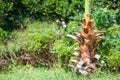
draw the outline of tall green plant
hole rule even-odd
[[[90,12],[90,0],[85,0],[85,14],[89,14]]]

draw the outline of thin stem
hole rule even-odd
[[[90,14],[90,4],[91,0],[85,0],[85,14]]]

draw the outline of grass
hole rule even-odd
[[[81,75],[79,77],[77,76],[72,76],[72,75],[71,71],[63,69],[56,69],[40,68],[34,68],[28,65],[29,66],[20,67],[22,66],[16,67],[15,67],[11,70],[5,73],[3,72],[0,73],[0,80],[120,80],[120,74],[115,74],[108,72],[106,72],[100,73],[99,69],[93,76],[93,74],[89,76],[91,77],[87,78]]]

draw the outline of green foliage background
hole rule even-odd
[[[43,21],[44,20],[48,20],[63,19],[67,22],[72,21],[70,20],[75,20],[80,21],[82,18],[84,11],[84,0],[5,0],[1,0],[0,3],[0,26],[7,30],[17,29],[22,27],[22,28],[26,27],[25,24],[27,23],[27,19],[29,18],[33,20],[38,19]],[[95,21],[99,28],[100,27],[109,27],[110,25],[115,23],[120,24],[120,19],[119,21],[120,15],[120,1],[106,0],[107,1],[96,0],[92,0],[91,4],[93,16],[95,17]],[[104,22],[105,24],[102,23]],[[98,23],[99,22],[101,23]]]
[[[70,39],[66,37],[64,37],[68,34],[74,34],[73,31],[77,30],[81,30],[81,26],[79,25],[79,21],[82,21],[82,19],[84,15],[84,0],[0,0],[0,52],[0,58],[5,59],[6,59],[5,54],[6,56],[7,54],[8,58],[13,58],[17,59],[13,55],[14,53],[17,57],[21,56],[23,52],[30,54],[39,55],[43,58],[44,52],[48,53],[47,57],[45,58],[46,60],[50,57],[51,64],[52,63],[61,61],[62,65],[65,65],[69,63],[69,59],[71,58],[73,50],[77,45],[77,44]],[[102,54],[101,60],[104,60],[107,67],[111,70],[120,70],[120,40],[120,33],[119,35],[120,27],[120,1],[118,0],[92,0],[91,9],[91,13],[93,17],[95,25],[96,25],[96,29],[103,29],[106,31],[106,35],[105,33],[106,40],[101,44],[100,44],[97,50],[98,54]],[[66,21],[67,27],[66,29],[62,28],[61,23],[62,20]],[[37,20],[41,21],[41,23],[29,24],[35,21]],[[57,20],[61,22],[59,23],[51,23],[56,21]],[[45,60],[44,63],[46,63]],[[42,23],[45,22],[47,23]]]

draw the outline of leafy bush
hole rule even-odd
[[[53,28],[50,26],[46,25],[45,24],[43,29],[41,26],[40,26],[33,29],[33,28],[35,25],[31,26],[29,26],[27,30],[23,33],[24,32],[18,32],[16,33],[16,37],[13,42],[11,42],[12,45],[13,43],[13,47],[11,44],[10,47],[9,53],[12,54],[10,53],[15,53],[16,56],[20,58],[20,60],[24,60],[23,61],[26,59],[28,61],[24,63],[26,64],[27,62],[29,63],[33,65],[42,64],[43,66],[43,64],[47,66],[52,65],[54,64],[55,60],[55,58],[51,51],[52,49],[52,45],[55,39],[56,34],[55,29],[56,28],[52,29],[46,29],[49,27]],[[8,43],[10,44],[10,42]],[[34,63],[36,64],[33,64]]]
[[[25,9],[25,5],[22,4],[21,1],[11,0],[4,0],[6,1],[1,1],[0,4],[0,10],[1,8],[0,13],[0,19],[1,17],[0,22],[1,20],[0,25],[4,30],[11,31],[14,29],[24,28],[26,24],[25,19],[28,18],[28,14],[26,8]]]
[[[108,65],[110,70],[114,71],[118,71],[120,67],[120,51],[115,50],[111,50],[110,49],[109,54],[106,58],[107,58]]]
[[[23,28],[25,28],[28,21],[27,19],[33,19],[31,20],[39,19],[44,21],[45,20],[53,20],[57,18],[58,19],[63,19],[68,22],[72,20],[77,20],[77,21],[81,20],[83,15],[82,14],[84,10],[84,1],[82,0],[69,0],[71,1],[66,0],[62,0],[58,1],[54,0],[18,0],[4,0],[0,1],[0,26],[6,30],[10,31],[14,29]],[[103,21],[101,23],[105,22],[105,27],[111,25],[109,24],[113,24],[110,22],[113,22],[111,17],[112,17],[109,10],[113,10],[114,12],[116,11],[115,21],[116,19],[118,24],[119,22],[120,24],[119,19],[119,4],[120,2],[118,1],[117,0],[117,4],[112,4],[114,1],[113,2],[108,0],[104,1],[101,1],[99,0],[99,2],[95,0],[92,0],[93,5],[94,3],[92,10],[94,14],[95,12],[96,19],[99,17],[100,17],[100,21],[102,19]],[[108,8],[107,12],[105,12],[98,7],[101,7],[103,9]],[[101,24],[98,23],[99,22],[98,20],[95,20],[99,26],[101,29]],[[106,5],[105,4],[107,4],[107,8]],[[103,15],[100,15],[101,14]]]
[[[58,54],[58,58],[61,60],[59,60],[62,66],[68,66],[69,61],[72,55],[71,53],[73,52],[74,48],[76,48],[78,44],[68,39],[65,39],[65,38],[61,40],[56,40],[54,43],[54,47],[52,48],[56,51],[54,52]]]
[[[68,34],[72,34],[75,30],[82,30],[82,26],[79,26],[79,23],[75,21],[70,21],[67,26],[69,26],[67,28],[67,32]]]
[[[120,9],[116,9],[115,13],[116,15],[116,23],[119,24],[120,24],[120,16],[119,12],[120,14]],[[120,3],[119,2],[119,4],[120,4]]]
[[[93,12],[94,20],[98,28],[102,29],[103,28],[107,28],[111,26],[116,22],[115,19],[115,15],[113,10],[108,10],[104,8],[105,9],[99,9],[101,8],[97,9]]]
[[[2,58],[5,53],[6,55],[7,50],[5,45],[1,44],[0,45],[0,58]]]
[[[119,7],[120,7],[120,1],[119,0],[104,0],[104,1],[101,1],[101,0],[92,0],[92,2],[94,6],[92,6],[93,8],[92,7],[93,11],[95,10],[96,11],[95,9],[100,10],[96,8],[102,8],[102,9],[105,9],[105,8],[107,9],[110,10],[109,12],[112,12],[113,13],[114,10],[114,14],[116,14],[114,15],[115,18],[114,19],[116,21],[117,24],[120,24],[120,21],[119,18],[120,18],[119,12],[120,12],[119,10],[120,10]],[[108,15],[108,13],[106,15]],[[110,19],[110,18],[107,18]],[[111,15],[112,16],[112,14]],[[107,11],[108,12],[108,11]]]
[[[29,24],[27,29],[23,31],[14,31],[10,33],[12,34],[8,35],[5,30],[4,32],[1,28],[0,31],[0,37],[1,35],[0,40],[1,40],[0,55],[1,58],[6,59],[6,58],[12,61],[16,60],[17,61],[24,63],[22,64],[26,64],[28,63],[34,65],[32,66],[36,66],[40,64],[40,65],[51,66],[56,63],[58,59],[56,54],[52,54],[53,44],[56,38],[56,25],[54,24],[43,23],[43,24],[37,22],[35,23],[30,25]],[[3,43],[2,40],[5,40]]]
[[[107,62],[107,64],[110,70],[117,71],[120,67],[120,57],[119,59],[120,55],[120,35],[119,30],[120,32],[120,26],[115,26],[108,28],[108,30],[106,32],[106,39],[103,43],[102,46],[101,44],[98,50],[100,54],[101,52],[102,57],[103,55],[102,59],[106,61],[104,62]]]
[[[0,41],[2,42],[6,42],[6,41],[8,37],[8,32],[7,32],[0,28]]]
[[[37,0],[18,0],[20,1],[14,0],[7,0],[3,1],[0,1],[0,26],[2,26],[5,30],[9,30],[11,31],[12,29],[25,28],[26,26],[26,19],[29,18],[35,20],[33,19],[48,20],[46,19],[65,18],[63,19],[68,20],[70,16],[72,16],[76,15],[76,11],[79,12],[79,11],[82,12],[83,10],[83,2],[85,1],[79,0],[81,1],[75,0],[70,1],[66,0],[57,1],[55,0],[44,0],[46,1],[42,0],[43,1]]]
[[[26,50],[26,51],[30,52],[34,53],[32,52],[38,53],[42,52],[43,49],[47,49],[45,50],[49,49],[49,48],[51,45],[51,41],[54,41],[54,37],[55,37],[53,33],[52,34],[46,33],[40,33],[36,32],[38,33],[28,33],[28,35],[24,37],[28,38],[27,39],[27,41],[24,41],[23,44],[25,43],[24,47]],[[49,30],[47,30],[47,32],[52,32]]]

